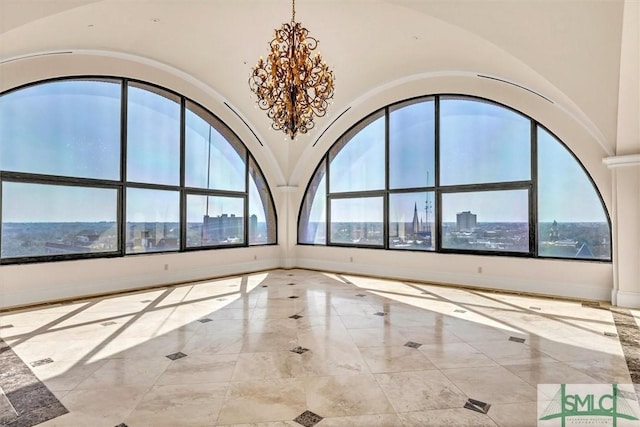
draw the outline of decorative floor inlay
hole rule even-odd
[[[296,314],[293,315],[288,317],[291,319],[297,319],[295,320],[302,318],[303,316]]]
[[[464,408],[468,409],[485,414],[487,414],[491,406],[491,404],[486,403],[473,399],[469,398],[467,402],[465,403]]]
[[[309,351],[309,349],[299,346],[291,350],[290,351],[298,354],[302,354],[308,351]]]
[[[586,307],[599,308],[601,307],[599,302],[598,302],[584,301],[586,302],[582,302],[582,307]]]
[[[168,358],[172,360],[175,360],[186,357],[187,355],[181,352],[177,352],[166,356]]]
[[[290,286],[293,286],[297,284],[294,283],[292,282],[287,284]]]
[[[107,326],[114,325],[117,323],[113,321],[107,321],[109,322],[104,322],[100,324],[103,326]]]
[[[117,426],[114,427],[129,427],[124,423],[120,423],[122,424],[118,424]]]
[[[291,296],[287,298],[291,299],[296,299],[300,297],[297,296]]]
[[[384,316],[387,314],[383,312],[377,312],[375,313],[374,314],[374,315],[379,316]]]
[[[44,358],[30,363],[31,366],[34,367],[45,365],[51,363],[53,363],[53,360],[50,358]]]
[[[30,369],[4,341],[0,338],[0,425],[4,427],[31,427],[68,413],[68,411]]]
[[[408,341],[408,342],[404,344],[404,346],[417,349],[418,348],[423,344],[411,341]]]
[[[6,325],[2,325],[1,324],[0,329],[5,329],[12,328],[15,326],[12,324],[8,324]]]
[[[511,336],[510,338],[509,336],[509,341],[520,343],[523,343],[527,340],[523,338],[515,337]]]
[[[358,294],[356,296],[360,297],[364,297],[367,295],[363,294]]]
[[[269,286],[267,285],[262,285],[263,288],[267,288]]]
[[[210,322],[213,320],[209,318],[204,318],[202,319],[197,320],[201,323],[205,323]]]
[[[626,361],[631,379],[633,384],[640,384],[640,329],[634,317],[629,310],[623,309],[611,308],[611,312],[613,317],[618,334],[619,339]]]
[[[306,410],[301,414],[293,420],[295,422],[305,427],[313,427],[323,419],[322,417],[312,412],[313,411]]]

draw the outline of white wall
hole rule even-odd
[[[279,245],[274,246],[230,249],[172,254],[144,255],[121,258],[0,266],[0,307],[6,307],[103,293],[280,267],[298,267],[484,287],[589,299],[609,300],[613,278],[612,265],[608,263],[563,261],[371,250],[362,249],[297,246],[297,216],[305,187],[320,159],[329,147],[346,129],[369,113],[392,102],[415,96],[437,93],[460,93],[490,98],[524,112],[545,125],[569,146],[589,170],[610,210],[612,195],[611,173],[601,161],[607,154],[605,146],[592,126],[573,105],[558,97],[555,104],[516,86],[477,77],[474,73],[444,72],[410,77],[375,88],[351,103],[351,109],[330,128],[315,147],[307,146],[299,156],[288,160],[295,166],[286,177],[269,148],[260,146],[247,128],[223,103],[214,91],[176,70],[115,55],[76,54],[28,59],[1,65],[0,91],[39,79],[78,74],[117,75],[150,81],[177,91],[209,108],[232,128],[248,146],[263,171],[274,196],[278,218]]]

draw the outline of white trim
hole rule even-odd
[[[612,290],[612,300],[615,301],[615,305],[619,307],[636,308],[640,308],[640,293],[636,292],[629,292]]]
[[[629,166],[640,166],[640,154],[631,154],[633,155],[628,155],[607,157],[602,160],[605,165],[610,168],[615,168]]]
[[[537,279],[533,280],[519,278],[471,274],[433,272],[418,268],[395,270],[390,269],[389,266],[347,263],[298,258],[296,267],[317,270],[328,271],[385,277],[390,279],[411,280],[454,286],[458,283],[462,286],[467,286],[512,292],[519,292],[576,299],[603,301],[610,301],[612,294],[612,288],[595,286],[588,283],[570,284],[563,282],[542,281]]]

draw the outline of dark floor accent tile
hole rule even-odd
[[[581,303],[582,307],[601,308],[600,304],[599,302],[585,301]]]
[[[203,318],[198,320],[201,323],[205,323],[210,322],[213,320],[209,318]]]
[[[610,337],[618,337],[618,334],[609,332],[604,332],[604,335]]]
[[[491,404],[486,403],[473,399],[469,398],[467,402],[465,403],[464,408],[468,409],[485,414],[487,414],[491,406]]]
[[[324,418],[308,410],[306,410],[301,414],[293,420],[295,422],[305,427],[313,427]]]
[[[403,345],[405,346],[416,349],[418,348],[423,344],[411,341],[409,341]]]
[[[145,300],[141,301],[141,303],[149,303],[153,301],[151,300]]]
[[[297,284],[292,282],[287,284],[290,286],[293,286]]]
[[[53,363],[53,360],[50,358],[44,358],[46,359],[41,359],[30,363],[31,367],[35,367],[51,363]]]
[[[629,310],[615,308],[611,308],[611,312],[615,323],[619,339],[627,365],[631,379],[633,384],[640,384],[640,329],[634,317]]]
[[[266,285],[262,285],[263,288],[269,287]]]
[[[291,319],[296,319],[296,320],[303,317],[303,316],[296,314],[293,315],[288,317]]]
[[[364,297],[367,295],[365,294],[358,294],[356,296],[360,297]]]
[[[300,297],[297,296],[291,296],[287,298],[291,299],[296,299]]]
[[[166,356],[168,358],[172,360],[175,360],[186,357],[187,355],[181,352],[177,352]]]
[[[129,427],[124,423],[122,423],[116,426],[114,427]]]
[[[533,310],[537,310],[540,311],[541,309],[540,307],[530,306],[529,309]]]
[[[5,329],[12,328],[15,326],[11,324],[6,324],[8,325],[0,325],[0,329]]]
[[[4,427],[31,427],[69,412],[28,367],[2,339],[0,339],[0,346],[3,350],[0,354],[0,391],[0,397],[3,401],[0,405],[0,425]]]
[[[460,309],[456,309],[455,311],[454,309],[454,312],[459,313],[465,313],[468,311]]]
[[[107,326],[114,325],[117,323],[113,321],[107,321],[109,322],[104,322],[100,324],[103,326]]]
[[[511,336],[510,338],[509,336],[509,341],[511,341],[519,343],[523,343],[527,340],[523,338],[515,337]]]
[[[309,351],[309,349],[299,346],[291,350],[290,351],[298,354],[302,354],[308,351]]]
[[[374,315],[379,316],[384,316],[387,314],[383,312],[377,312],[375,313],[374,314]]]

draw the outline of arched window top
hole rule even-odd
[[[611,261],[611,235],[609,218],[599,193],[583,166],[564,144],[533,119],[520,112],[496,102],[465,95],[434,95],[402,101],[376,111],[352,127],[329,149],[312,177],[300,209],[298,243],[374,247],[382,249],[429,251]]]
[[[270,190],[255,160],[235,133],[213,114],[195,102],[167,89],[146,82],[114,77],[73,77],[35,83],[0,94],[0,202],[2,225],[0,240],[2,263],[8,263],[121,255],[276,243],[276,214]]]

